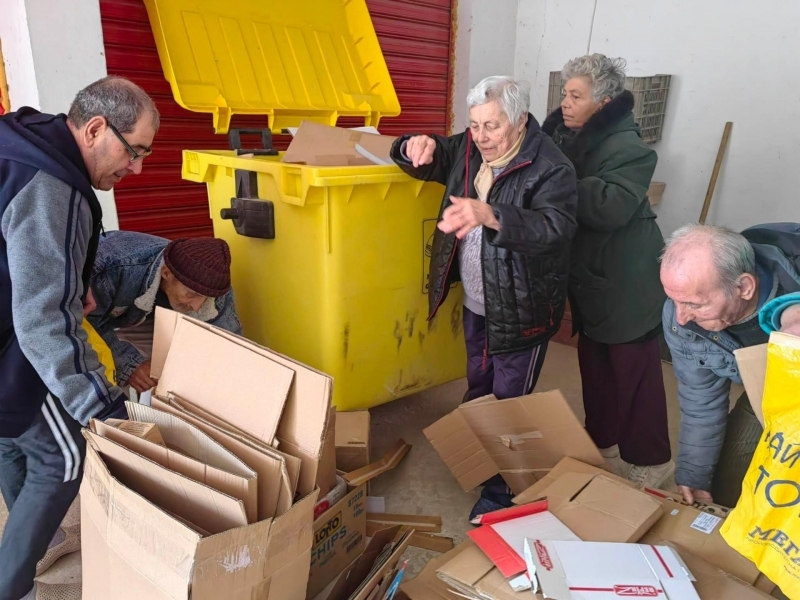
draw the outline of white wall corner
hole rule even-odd
[[[8,88],[9,98],[12,112],[24,106],[39,107],[39,95],[34,73],[34,63],[28,24],[28,19],[25,0],[4,0],[0,21],[0,41],[2,45]]]
[[[454,75],[452,83],[452,116],[449,135],[452,135],[463,131],[467,122],[466,97],[469,89],[470,67],[470,57],[472,33],[472,14],[473,0],[456,0],[455,5],[456,14],[454,31],[455,41],[453,45],[454,57]]]

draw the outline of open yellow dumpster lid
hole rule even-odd
[[[366,125],[377,126],[381,116],[397,116],[401,109],[364,0],[145,0],[163,70],[177,103],[191,111],[212,113],[215,132],[227,133],[232,114],[268,115],[270,128],[276,133],[285,128],[297,126],[305,119],[335,126],[338,117],[363,117]]]

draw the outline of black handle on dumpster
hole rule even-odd
[[[224,220],[231,220],[238,234],[248,237],[263,239],[275,239],[274,205],[271,201],[258,199],[238,198],[231,198],[231,208],[220,209],[220,217]]]
[[[228,135],[230,148],[235,151],[237,155],[248,154],[252,154],[258,156],[271,156],[278,155],[278,151],[273,148],[271,130],[267,129],[249,128],[240,128],[236,129],[230,129]],[[261,148],[249,149],[242,148],[241,135],[261,135]]]

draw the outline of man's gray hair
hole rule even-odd
[[[623,58],[609,58],[602,54],[596,53],[575,58],[567,62],[562,71],[562,84],[575,77],[584,77],[589,80],[592,93],[593,102],[600,102],[604,97],[615,98],[625,90],[626,77],[625,70],[627,63]]]
[[[754,249],[748,240],[739,233],[727,228],[708,225],[690,224],[677,229],[668,237],[661,259],[662,264],[668,267],[677,265],[686,260],[691,260],[692,256],[697,248],[703,246],[709,250],[722,287],[729,298],[733,297],[743,274],[757,275]]]
[[[496,100],[513,125],[518,125],[526,123],[530,105],[530,85],[524,81],[519,81],[507,76],[492,76],[484,79],[471,89],[467,97],[467,104],[469,109]]]
[[[121,133],[128,133],[132,131],[141,117],[146,114],[151,115],[153,127],[157,130],[160,122],[159,112],[150,96],[140,87],[127,79],[116,76],[108,76],[89,85],[77,94],[69,109],[68,120],[77,128],[83,127],[92,118],[102,116]]]

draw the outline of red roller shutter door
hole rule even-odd
[[[162,71],[143,0],[100,0],[100,6],[108,73],[127,77],[142,86],[155,99],[162,116],[161,128],[154,144],[154,154],[146,160],[142,174],[122,181],[114,190],[121,229],[145,232],[170,238],[213,235],[205,187],[181,180],[181,151],[188,148],[203,149],[227,149],[227,136],[213,134],[210,115],[192,113],[176,105]],[[446,133],[449,122],[450,63],[452,0],[366,0],[402,107],[400,117],[382,119],[380,129],[383,134],[397,135],[408,132]],[[267,120],[256,117],[234,117],[232,127],[264,127]],[[284,149],[289,140],[279,135],[275,140],[276,147]],[[343,119],[340,126],[358,125]]]

